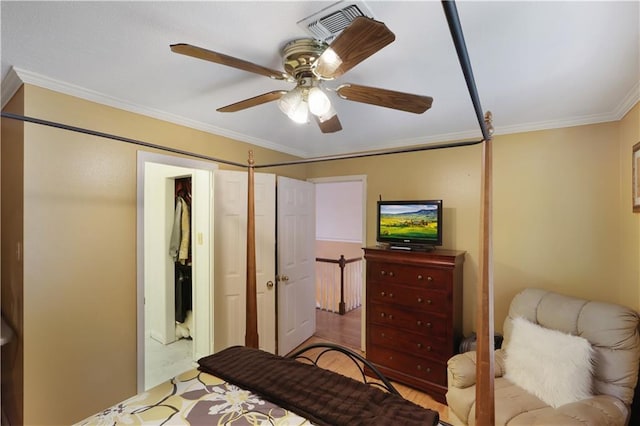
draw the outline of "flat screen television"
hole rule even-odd
[[[443,206],[441,200],[407,200],[403,201],[377,201],[377,242],[382,243],[388,243],[390,248],[394,249],[417,250],[429,250],[442,245]]]

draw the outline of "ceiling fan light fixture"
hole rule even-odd
[[[300,102],[293,111],[287,114],[290,119],[295,122],[301,124],[307,123],[309,119],[309,108],[307,102]]]
[[[308,122],[309,108],[305,99],[305,89],[299,86],[284,94],[279,100],[278,103],[279,108],[293,121],[297,123],[304,123]]]
[[[329,46],[322,54],[314,63],[312,66],[312,71],[317,77],[325,79],[333,79],[325,76],[332,76],[335,72],[342,64],[343,62],[340,56]]]
[[[287,115],[292,114],[296,109],[300,103],[303,103],[303,92],[298,86],[285,94],[279,99],[278,103],[279,109]]]
[[[324,115],[329,112],[332,107],[331,103],[327,95],[318,87],[312,87],[309,91],[308,95],[308,99],[309,109],[311,113],[319,117]]]

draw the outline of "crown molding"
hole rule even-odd
[[[2,97],[3,107],[23,84],[29,84],[104,105],[153,118],[169,122],[213,134],[248,143],[268,149],[304,158],[308,153],[262,139],[231,131],[177,115],[139,105],[117,98],[105,95],[101,93],[36,73],[18,68],[12,67],[2,84]],[[5,102],[5,87],[7,98]]]
[[[638,81],[624,99],[620,103],[613,113],[615,119],[619,120],[623,118],[640,100],[640,81]]]
[[[1,99],[1,109],[3,109],[6,105],[13,97],[19,89],[22,86],[23,82],[19,76],[13,66],[9,71],[6,76],[3,80],[1,86],[0,101]]]

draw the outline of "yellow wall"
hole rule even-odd
[[[136,393],[136,163],[138,146],[40,125],[25,123],[24,128],[24,209],[21,213],[24,220],[24,281],[22,301],[24,305],[24,331],[19,337],[24,345],[24,424],[69,424]],[[25,115],[136,139],[246,164],[248,148],[253,148],[257,160],[264,162],[287,161],[294,157],[176,125],[78,99],[26,84],[23,90]],[[19,134],[4,140],[5,131],[23,124],[17,121],[3,119],[3,147],[20,149],[22,141]],[[3,201],[23,197],[18,186],[14,188],[3,187]],[[291,167],[279,173],[304,179],[304,167]],[[18,264],[5,269],[3,248],[3,274],[22,269]],[[10,163],[3,158],[3,170]],[[22,287],[12,289],[12,291],[21,293]],[[3,398],[12,399],[12,395],[3,394]]]
[[[621,120],[619,133],[620,190],[620,195],[622,206],[619,218],[622,236],[620,243],[620,279],[624,284],[621,288],[621,292],[618,296],[620,300],[628,300],[630,305],[640,311],[640,213],[632,213],[632,191],[631,187],[632,177],[631,169],[632,165],[631,155],[633,145],[640,142],[640,103],[637,103],[633,109]]]
[[[628,304],[630,300],[620,297],[623,284],[618,263],[621,233],[618,217],[622,207],[619,200],[618,122],[583,126],[497,137],[495,146],[494,207],[494,274],[496,306],[495,311],[496,326],[500,329],[508,308],[508,302],[517,292],[526,287],[539,287],[585,298]]]
[[[2,119],[0,146],[2,162],[1,171],[1,192],[2,196],[1,223],[1,277],[2,283],[1,290],[2,316],[18,337],[23,335],[23,271],[22,267],[23,235],[23,179],[24,171],[23,167],[24,129],[23,123],[16,121],[6,121]],[[12,419],[16,419],[15,424],[22,424],[23,366],[23,358],[24,344],[23,340],[14,336],[2,349],[2,411]],[[7,105],[3,111],[19,114],[24,113],[24,92],[21,88]]]

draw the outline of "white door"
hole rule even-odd
[[[277,180],[277,209],[278,273],[278,354],[285,355],[314,334],[316,326],[315,319],[315,191],[313,183],[301,181],[279,176]]]
[[[214,179],[214,205],[215,215],[214,222],[215,236],[214,240],[215,260],[215,290],[214,353],[232,345],[244,345],[246,329],[246,238],[247,216],[247,172],[217,170]],[[259,345],[261,349],[275,353],[275,301],[275,287],[269,284],[275,282],[275,174],[255,173],[255,218],[258,322]]]

